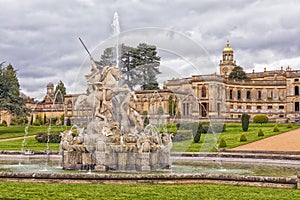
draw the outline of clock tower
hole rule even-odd
[[[229,41],[227,41],[227,43],[224,49],[223,50],[222,56],[222,60],[220,60],[220,66],[219,64],[220,70],[220,75],[227,78],[233,69],[236,65],[236,61],[234,59],[234,52],[232,48],[229,43]]]

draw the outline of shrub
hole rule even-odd
[[[276,123],[273,129],[273,132],[279,132],[279,129],[277,124]]]
[[[256,123],[260,123],[260,124],[264,123],[268,123],[268,117],[266,115],[262,114],[257,114],[259,115],[255,115],[253,119],[253,122]]]
[[[60,143],[61,139],[60,136],[60,132],[58,131],[54,132],[51,132],[49,135],[49,143]],[[48,133],[46,132],[40,132],[36,135],[35,139],[39,142],[42,143],[46,143],[48,139]]]
[[[261,130],[263,129],[259,129],[258,132],[258,137],[263,137],[264,135],[263,131]]]
[[[287,128],[293,128],[293,125],[290,121],[289,123],[288,121]]]
[[[245,135],[246,134],[242,134],[240,138],[240,142],[244,142],[248,140],[247,139]]]
[[[246,114],[243,114],[241,119],[242,123],[242,127],[243,131],[246,131],[244,132],[248,131],[249,123],[249,121],[250,115]]]
[[[199,143],[201,137],[201,133],[197,132],[195,136],[194,137],[194,143]]]
[[[225,139],[221,138],[220,142],[219,143],[219,148],[225,148],[227,145]]]

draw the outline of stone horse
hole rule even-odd
[[[95,116],[106,119],[106,115],[111,115],[112,117],[112,107],[110,103],[113,97],[117,94],[118,90],[117,85],[121,77],[119,71],[120,70],[116,67],[104,67],[103,71],[99,80],[98,79],[99,76],[94,76],[98,78],[96,79],[89,79],[93,81],[88,84],[93,87],[89,87],[87,95],[80,95],[77,99],[75,104],[75,108],[76,110],[80,110],[80,108],[84,108],[88,106],[94,110],[95,112]],[[88,76],[91,77],[91,75]]]

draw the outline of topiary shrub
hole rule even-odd
[[[253,119],[254,124],[255,123],[258,123],[263,124],[264,123],[268,123],[268,117],[266,115],[262,114],[257,114],[259,115],[255,115]]]
[[[245,135],[246,134],[242,134],[240,138],[240,142],[244,142],[248,140],[247,139]]]
[[[194,143],[199,143],[200,142],[201,134],[202,133],[197,132],[195,136],[194,137]]]
[[[264,135],[263,131],[261,130],[263,129],[259,129],[258,132],[258,137],[263,137]]]
[[[289,123],[288,121],[287,128],[293,128],[293,125],[290,121]]]
[[[279,132],[279,129],[277,124],[276,123],[273,129],[273,132]]]
[[[246,131],[244,132],[248,131],[249,123],[250,115],[246,114],[243,114],[241,119],[242,123],[242,127],[243,131]]]
[[[227,145],[225,139],[221,138],[220,142],[219,143],[219,148],[225,148]]]

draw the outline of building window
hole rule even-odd
[[[233,99],[233,91],[234,90],[230,89],[229,96],[230,99]]]
[[[284,118],[284,115],[279,115],[279,118]]]
[[[201,103],[199,104],[200,110],[199,108],[201,116],[202,117],[206,117],[207,115],[208,107],[208,103]]]
[[[295,82],[299,82],[299,79],[294,79]]]
[[[261,96],[261,91],[258,91],[258,98],[260,101],[262,94]]]
[[[189,103],[183,103],[183,114],[184,116],[188,116],[189,114]]]
[[[251,99],[251,92],[249,91],[248,90],[246,94],[247,98],[247,99]]]
[[[260,110],[262,107],[263,106],[257,106],[257,110]]]
[[[295,111],[299,111],[299,102],[295,102]]]
[[[204,86],[203,85],[201,91],[202,95],[200,96],[205,97],[206,97],[206,87]]]
[[[241,98],[241,91],[239,89],[237,92],[237,99],[240,100]]]
[[[280,105],[279,108],[280,109],[284,109],[284,105]]]
[[[270,105],[268,105],[268,109],[272,109],[273,107]]]
[[[246,109],[251,109],[251,107],[252,106],[248,105],[247,104]]]
[[[295,91],[295,96],[299,96],[299,86],[295,86],[294,91],[295,89],[294,93]]]

